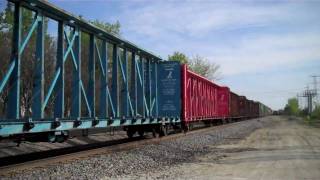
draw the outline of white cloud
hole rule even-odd
[[[229,2],[223,1],[180,1],[134,1],[134,3],[124,3],[121,12],[112,19],[119,19],[122,25],[124,37],[137,44],[160,55],[165,58],[174,51],[181,51],[190,56],[198,54],[221,65],[221,71],[224,78],[222,82],[233,90],[252,99],[259,100],[276,109],[283,107],[287,99],[294,96],[303,88],[310,74],[317,72],[317,67],[310,72],[308,68],[298,71],[307,64],[319,67],[320,61],[320,2],[262,2],[262,3],[242,1]],[[277,72],[275,76],[270,77],[271,72]],[[263,93],[266,89],[269,93]]]
[[[127,6],[127,4],[123,7],[122,18],[122,22],[124,22],[125,28],[127,30],[153,37],[156,36],[168,33],[182,33],[187,36],[192,36],[196,37],[205,35],[212,30],[220,30],[235,29],[243,27],[258,26],[264,26],[271,23],[286,21],[294,21],[293,15],[290,13],[301,4],[290,3],[274,5],[266,3],[264,4],[245,3],[240,1],[235,2],[203,1],[153,1],[151,4],[150,1],[142,3],[133,2],[138,5]],[[294,12],[298,14],[300,12]]]
[[[319,30],[314,32],[308,30],[308,25],[313,26],[320,27],[320,23],[308,21],[319,20],[320,14],[320,9],[316,12],[312,4],[298,2],[292,3],[256,3],[239,1],[226,3],[217,1],[174,1],[138,2],[134,1],[135,5],[126,3],[120,15],[120,21],[123,25],[126,37],[148,49],[161,54],[164,58],[173,51],[178,50],[191,55],[199,54],[220,64],[224,75],[233,75],[241,73],[254,72],[267,68],[278,66],[293,65],[302,61],[307,61],[320,59],[320,41]],[[253,32],[253,36],[238,37],[234,34],[231,34],[233,30],[242,29],[248,32],[253,28],[259,27],[262,32]],[[227,32],[235,39],[228,43],[216,36],[222,32]],[[272,27],[282,29],[283,33],[263,31],[263,27]],[[221,41],[212,42],[217,39]],[[302,31],[296,27],[301,27]],[[213,36],[213,40],[209,38]]]
[[[226,1],[222,0],[162,0],[158,1],[142,0],[119,1],[115,0],[96,0],[96,3],[92,2],[87,8],[87,16],[110,22],[120,21],[124,38],[165,58],[174,51],[180,51],[192,56],[197,54],[205,57],[221,65],[221,70],[224,77],[222,81],[234,91],[248,97],[265,103],[276,109],[284,106],[287,99],[293,96],[305,87],[305,83],[310,79],[309,75],[319,73],[320,61],[320,1],[259,1],[237,0]],[[91,7],[104,6],[105,14],[95,11]],[[81,14],[86,14],[84,10]]]
[[[313,34],[297,33],[299,34],[277,35],[272,35],[261,37],[257,37],[253,39],[248,39],[242,42],[239,47],[230,49],[228,48],[220,49],[220,52],[213,55],[211,59],[219,64],[221,64],[224,75],[233,75],[241,73],[253,72],[257,72],[262,70],[266,70],[266,68],[278,67],[283,66],[285,69],[285,66],[296,66],[300,64],[305,63],[312,61],[320,61],[320,36]]]

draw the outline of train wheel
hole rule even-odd
[[[174,133],[178,133],[183,132],[183,131],[182,127],[174,124],[173,127]]]
[[[159,134],[156,128],[152,128],[152,134],[154,138],[160,137],[159,136]]]
[[[66,140],[64,135],[58,135],[57,137],[56,135],[55,141],[57,142],[62,143]]]
[[[128,128],[127,132],[126,130],[128,138],[133,138],[134,134],[135,134],[135,130],[134,130],[130,128]]]
[[[167,126],[169,125],[165,126],[166,136],[169,134],[169,126]]]
[[[183,130],[185,134],[186,133],[190,130],[190,128],[189,124],[187,124],[183,126]]]
[[[144,130],[138,130],[138,133],[140,137],[143,137],[144,135]]]
[[[166,125],[162,125],[161,124],[160,129],[159,135],[162,136],[167,136],[168,130],[167,126]]]
[[[82,132],[82,136],[87,137],[89,134],[89,129],[83,129]]]
[[[48,142],[55,143],[55,142],[62,143],[68,139],[69,137],[69,132],[67,131],[58,131],[54,132],[49,132],[47,136],[47,138]]]
[[[51,133],[48,133],[48,142],[51,142],[52,143],[56,141],[56,135],[53,133],[55,132]]]

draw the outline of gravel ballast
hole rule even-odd
[[[208,154],[209,153],[215,153],[213,149],[208,147],[224,143],[226,143],[230,140],[240,139],[245,137],[257,129],[263,127],[268,124],[272,117],[263,118],[235,123],[208,131],[190,134],[174,140],[164,141],[158,144],[144,146],[127,151],[123,151],[116,153],[96,156],[85,159],[76,160],[71,162],[30,170],[13,174],[8,177],[0,177],[13,179],[99,179],[120,178],[129,177],[134,179],[139,178],[139,174],[145,174],[151,172],[167,171],[172,166],[194,161],[196,157]],[[162,179],[167,177],[167,175],[163,175],[160,177],[149,177],[152,178],[158,178]]]

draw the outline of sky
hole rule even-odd
[[[250,99],[258,100],[274,109],[283,108],[290,97],[294,97],[305,89],[312,82],[311,75],[320,75],[320,1],[273,1],[269,0],[255,1],[245,0],[247,1],[235,0],[231,1],[215,0],[158,0],[152,1],[146,0],[48,0],[52,3],[76,15],[81,15],[88,20],[96,19],[107,22],[114,22],[119,21],[121,25],[121,36],[125,39],[158,55],[165,59],[175,51],[180,51],[191,57],[199,55],[221,66],[220,71],[223,78],[216,83],[229,86],[231,90]]]

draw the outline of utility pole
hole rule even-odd
[[[311,89],[310,90],[309,85],[307,86],[305,91],[301,94],[297,94],[298,101],[300,97],[306,98],[306,105],[308,110],[308,114],[311,114],[313,109],[313,103],[314,105],[313,98],[317,99],[316,100],[316,103],[319,104],[320,104],[320,103],[317,97],[318,97],[319,93],[318,95],[317,79],[318,77],[319,79],[320,75],[314,75],[310,76],[313,78],[313,88]]]
[[[298,100],[298,104],[300,109],[305,109],[306,106],[304,100],[303,102],[304,98],[302,97],[303,96],[298,93],[296,96]]]
[[[313,109],[312,107],[313,103],[312,102],[312,98],[316,96],[316,94],[315,90],[311,89],[310,91],[309,86],[307,86],[307,88],[302,94],[300,97],[306,97],[307,99],[307,101],[308,113],[311,114]]]
[[[313,75],[311,76],[313,79],[313,84],[316,98],[314,99],[316,99],[316,103],[319,104],[320,103],[319,100],[318,86],[317,81],[318,83],[317,79],[318,77],[319,79],[320,75]]]

